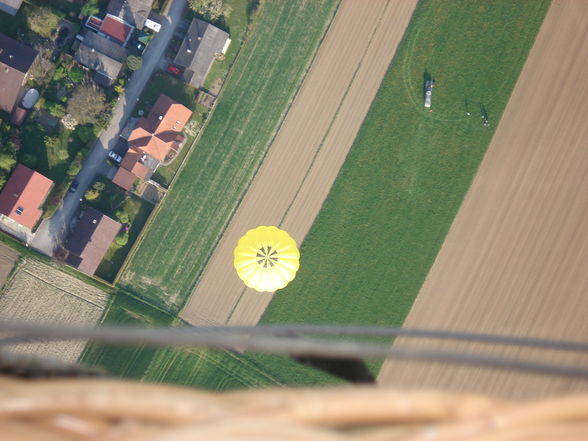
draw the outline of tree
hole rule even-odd
[[[91,16],[96,14],[100,12],[100,10],[98,6],[98,0],[88,0],[84,5],[81,10],[82,15],[88,17],[86,16]]]
[[[98,89],[94,84],[88,83],[82,83],[75,88],[69,101],[67,107],[68,112],[79,124],[94,123],[96,119],[107,107],[105,95],[103,91]]]
[[[52,56],[52,49],[49,43],[39,43],[34,46],[38,53],[36,58],[29,71],[31,79],[41,86],[47,85],[51,80],[55,71],[55,65],[51,58]]]
[[[7,181],[7,176],[3,174],[0,174],[0,191],[3,188]]]
[[[10,172],[15,165],[16,163],[16,159],[14,154],[11,154],[6,152],[2,152],[1,154],[0,152],[0,169],[6,171],[6,172]]]
[[[142,58],[137,56],[130,55],[127,59],[127,67],[133,71],[138,71],[142,66]]]
[[[94,183],[92,187],[85,192],[85,199],[90,200],[94,200],[99,198],[101,194],[105,187],[105,183],[98,181]]]
[[[61,18],[60,16],[50,9],[46,7],[31,7],[27,15],[27,22],[30,29],[34,32],[46,38],[50,38],[55,30]]]
[[[38,160],[36,155],[29,153],[25,153],[22,158],[21,162],[26,166],[33,169],[36,167],[37,163]]]
[[[189,7],[193,10],[198,14],[202,16],[206,19],[211,21],[215,21],[222,16],[227,17],[230,15],[231,10],[230,6],[227,5],[224,0],[188,0]]]

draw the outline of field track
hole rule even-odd
[[[300,245],[311,227],[345,159],[408,24],[416,4],[417,0],[377,0],[366,2],[343,0],[299,93],[269,153],[207,266],[197,286],[181,314],[181,318],[194,325],[223,324],[256,324],[273,296],[245,289],[232,267],[233,251],[239,239],[246,231],[259,225],[277,225],[289,232]]]
[[[434,264],[404,325],[414,327],[493,333],[521,336],[588,341],[588,147],[588,84],[585,79],[588,68],[588,2],[555,0],[552,4],[480,168]],[[439,364],[386,361],[380,373],[379,382],[384,385],[477,392],[507,397],[520,398],[588,390],[588,381],[570,380],[554,377]],[[559,364],[573,363],[577,366],[588,367],[588,357],[575,354],[512,349],[477,345],[421,342],[398,338],[394,345],[452,350],[480,351],[486,349],[492,354],[507,357],[521,357]]]

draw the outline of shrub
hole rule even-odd
[[[49,113],[51,115],[57,118],[62,118],[65,116],[66,112],[65,108],[62,104],[54,102],[46,102],[46,106],[45,104],[46,109]]]
[[[67,173],[68,176],[73,177],[77,175],[80,171],[82,167],[83,159],[83,154],[80,152],[78,152],[68,168]]]
[[[99,198],[101,194],[105,187],[105,183],[98,181],[96,182],[95,182],[91,188],[87,190],[85,194],[85,198],[88,200],[95,200]]]
[[[6,171],[6,172],[10,172],[15,165],[16,163],[16,159],[14,153],[12,154],[5,152],[1,153],[0,154],[0,169]]]
[[[59,81],[64,78],[65,78],[67,74],[64,67],[63,66],[59,66],[55,71],[55,72],[52,79],[54,80],[52,81]]]
[[[66,114],[61,120],[61,122],[65,128],[69,129],[70,130],[74,130],[78,124],[78,121],[70,114]]]
[[[128,243],[129,237],[127,232],[123,231],[122,232],[118,234],[115,240],[116,244],[120,246],[124,246]]]
[[[121,209],[115,212],[115,216],[119,222],[123,223],[124,224],[129,223],[130,220],[129,217],[128,213]]]
[[[130,55],[127,59],[127,66],[133,71],[139,70],[142,66],[142,61],[141,57]]]
[[[69,73],[69,78],[72,82],[77,83],[79,83],[83,81],[85,77],[85,72],[82,68],[75,66],[77,67],[72,68]]]

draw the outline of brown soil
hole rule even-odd
[[[19,253],[14,250],[6,245],[0,243],[0,288],[3,287],[11,271],[19,257]]]
[[[303,241],[322,205],[344,161],[412,15],[417,0],[359,2],[352,0],[343,0],[299,93],[294,102],[268,155],[212,257],[199,283],[181,314],[183,319],[194,325],[215,324],[257,324],[273,295],[244,289],[233,268],[233,250],[239,239],[247,230],[260,225],[277,225],[288,231],[299,244]]]
[[[554,1],[549,11],[479,171],[416,301],[405,323],[405,327],[416,327],[492,333],[520,336],[588,341],[588,133],[588,88],[585,81],[588,68],[588,1]],[[451,366],[439,364],[387,361],[378,376],[381,384],[406,387],[433,388],[483,393],[515,398],[588,390],[588,381],[584,381],[501,370]],[[487,349],[490,354],[506,357],[522,357],[562,365],[572,363],[584,367],[588,366],[588,357],[564,352],[541,352],[483,345],[416,342],[400,338],[394,345],[399,347],[422,346],[445,350],[480,351]]]

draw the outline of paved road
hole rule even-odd
[[[260,225],[277,225],[287,230],[299,244],[304,240],[335,180],[384,76],[416,6],[417,0],[375,0],[367,2],[343,0],[302,86],[264,162],[209,262],[198,285],[181,313],[181,318],[194,325],[221,324],[256,325],[273,295],[245,289],[232,267],[234,247],[240,236],[250,228]]]
[[[77,209],[84,192],[93,181],[98,171],[106,159],[108,151],[113,148],[117,141],[119,133],[131,115],[134,106],[142,92],[153,71],[156,67],[174,33],[176,27],[181,20],[182,14],[186,4],[186,0],[174,0],[162,20],[162,28],[146,50],[143,56],[143,64],[141,69],[133,74],[128,83],[124,94],[115,108],[111,122],[108,128],[103,131],[92,150],[77,178],[79,186],[75,193],[68,192],[61,207],[52,218],[44,220],[38,229],[30,246],[46,255],[52,255],[54,249],[64,238],[69,224]]]
[[[586,142],[588,134],[588,88],[585,81],[588,68],[588,2],[554,0],[550,8],[475,179],[404,325],[410,327],[494,333],[530,337],[574,340],[585,343],[588,339],[588,153]],[[442,389],[463,392],[476,392],[512,398],[526,398],[571,392],[588,392],[588,381],[577,379],[474,367],[389,360],[384,363],[378,379],[379,383],[388,386]],[[588,366],[588,355],[561,351],[544,351],[477,344],[420,341],[398,338],[393,346],[427,348],[474,353],[482,351],[493,356],[542,361],[559,365]]]

